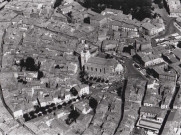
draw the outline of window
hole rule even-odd
[[[102,71],[100,68],[100,73]]]
[[[105,67],[104,69],[104,74],[105,72]]]
[[[87,70],[89,70],[89,67],[87,67]]]
[[[91,67],[91,71],[93,71],[93,67]]]
[[[97,73],[97,68],[95,68],[95,69]]]

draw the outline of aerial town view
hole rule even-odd
[[[181,135],[181,23],[181,0],[0,0],[0,112],[0,135]]]

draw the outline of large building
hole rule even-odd
[[[163,57],[162,59],[159,55],[155,55],[151,54],[146,55],[140,52],[139,51],[136,55],[136,57],[135,57],[140,64],[145,67],[153,66],[161,63],[164,63]]]
[[[149,68],[149,72],[155,77],[159,79],[160,81],[165,82],[176,82],[177,78],[177,74],[176,73],[172,71],[166,72],[164,68],[165,67],[152,67],[154,68]]]
[[[81,63],[82,69],[88,73],[88,76],[97,77],[104,79],[106,79],[106,80],[117,75],[121,74],[123,71],[123,66],[121,64],[120,65],[116,59],[109,59],[97,57],[91,55],[89,51],[90,50],[85,50],[81,52]]]
[[[104,52],[112,52],[116,51],[116,50],[118,46],[119,42],[115,40],[104,40],[102,43],[101,50]]]
[[[156,35],[161,32],[165,30],[165,26],[162,18],[158,17],[156,18],[151,20],[147,18],[142,21],[143,22],[141,26],[142,28],[142,32],[146,35],[152,36]]]
[[[90,57],[86,63],[85,62],[84,68],[87,73],[91,76],[93,76],[103,78],[107,78],[112,77],[116,75],[121,74],[123,71],[123,66],[120,64],[114,59],[108,59],[96,57],[91,57],[91,59]]]
[[[155,131],[155,133],[158,133],[161,127],[161,126],[166,114],[166,111],[161,109],[157,107],[147,107],[143,106],[142,108],[141,106],[140,113],[140,117],[137,123],[137,126],[143,128],[150,130]]]

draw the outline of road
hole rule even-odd
[[[159,38],[163,38],[170,35],[174,33],[178,33],[181,34],[179,30],[174,26],[175,18],[169,18],[169,20],[166,25],[166,29],[164,33],[164,34],[157,36],[153,38],[152,39],[152,46],[155,47],[156,47],[156,44],[154,40]]]
[[[162,38],[171,34],[172,34],[179,31],[175,28],[175,27],[173,23],[174,23],[175,19],[176,18],[170,18],[170,19],[166,25],[166,29],[164,34],[157,37],[155,38]]]
[[[147,78],[140,73],[133,65],[133,60],[131,59],[126,59],[125,62],[126,69],[127,69],[125,77],[127,78],[130,77],[141,78],[139,79],[147,80]]]
[[[165,8],[159,9],[161,8],[156,7],[158,8],[155,8],[154,13],[156,13],[160,15],[163,19],[164,20],[166,29],[164,33],[163,34],[156,37],[154,38],[162,38],[171,34],[175,33],[176,32],[180,32],[175,28],[174,24],[173,24],[176,18],[173,18],[169,17],[169,15]]]

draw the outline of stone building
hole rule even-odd
[[[123,71],[123,66],[120,64],[114,59],[108,59],[96,57],[92,57],[90,58],[89,58],[87,62],[86,62],[84,66],[84,70],[88,73],[89,76],[101,78],[106,79],[111,77],[115,77],[113,76],[118,75],[122,73]]]

